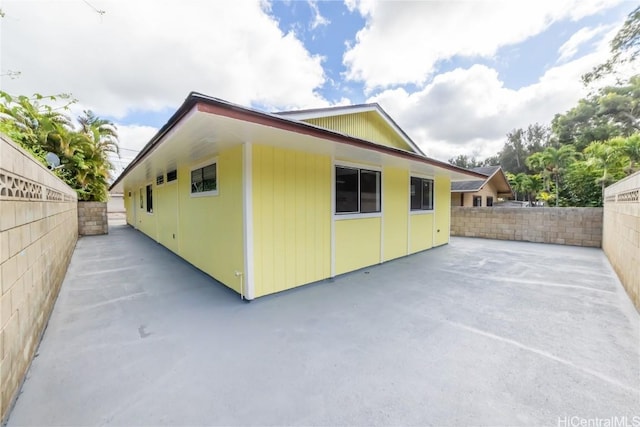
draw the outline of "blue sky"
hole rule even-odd
[[[548,124],[555,113],[564,112],[588,92],[579,76],[607,57],[607,43],[636,4],[618,0],[407,2],[368,0],[327,1],[262,1],[210,2],[195,0],[136,0],[121,2],[114,0],[4,0],[2,7],[6,16],[0,21],[3,46],[0,62],[2,89],[15,94],[71,92],[79,101],[77,109],[88,108],[118,124],[123,152],[122,166],[140,149],[193,90],[240,104],[269,111],[371,102],[378,102],[428,155],[444,160],[462,153],[483,158],[493,154],[501,147],[509,130],[537,122]],[[18,79],[7,76],[8,70],[21,71]]]

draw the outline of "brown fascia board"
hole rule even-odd
[[[162,138],[179,123],[184,116],[195,107],[199,111],[293,132],[379,152],[385,154],[419,162],[447,170],[467,175],[473,178],[486,179],[486,175],[481,174],[421,155],[398,149],[381,145],[307,123],[282,117],[275,114],[267,113],[245,107],[195,92],[191,92],[179,108],[119,176],[110,187],[110,189],[114,187],[161,142]]]
[[[509,192],[498,192],[501,194],[510,194],[513,196],[514,193],[512,188],[501,166],[499,169],[494,172],[489,179],[489,180],[499,172],[501,173],[502,178],[506,184],[509,189]]]

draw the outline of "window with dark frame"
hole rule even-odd
[[[380,180],[381,174],[379,171],[375,171],[360,169],[360,213],[376,213],[381,211],[381,189]]]
[[[153,213],[153,194],[152,185],[150,184],[146,186],[146,200],[147,198],[146,211],[149,213]]]
[[[486,206],[489,207],[493,206],[493,197],[491,196],[487,196],[486,201]]]
[[[433,180],[424,178],[411,177],[410,183],[411,209],[412,211],[423,210],[433,210],[434,189]]]
[[[162,185],[164,182],[164,175],[158,175],[156,178],[156,185]]]
[[[336,166],[335,173],[335,190],[336,214],[361,213],[376,213],[381,212],[381,172],[364,169]]]
[[[191,194],[213,192],[217,191],[217,164],[214,163],[201,168],[195,169],[191,171]]]
[[[177,178],[177,170],[167,171],[167,182],[171,182],[176,180]]]
[[[473,196],[473,206],[476,207],[481,207],[482,205],[482,196]]]

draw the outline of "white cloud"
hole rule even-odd
[[[572,35],[558,50],[559,56],[558,62],[564,62],[574,57],[581,46],[597,37],[609,29],[608,27],[601,25],[594,28],[587,27],[582,28]]]
[[[524,128],[533,123],[549,124],[555,114],[564,112],[575,105],[578,99],[587,95],[587,90],[581,83],[580,76],[602,60],[606,55],[606,51],[600,51],[550,69],[534,84],[514,90],[504,86],[496,70],[483,65],[475,65],[467,69],[457,69],[437,76],[421,90],[409,94],[403,89],[386,90],[370,98],[367,102],[379,102],[382,106],[423,150],[428,155],[444,161],[461,153],[484,158],[496,154],[504,145],[506,133],[515,128]]]
[[[316,29],[321,26],[326,26],[330,24],[330,20],[322,16],[318,8],[317,1],[309,0],[308,3],[310,7],[314,17],[311,25],[311,29]]]
[[[131,110],[158,110],[177,107],[192,89],[244,105],[255,103],[281,109],[328,105],[318,92],[325,80],[321,57],[311,55],[293,33],[283,34],[279,29],[276,21],[265,12],[266,6],[259,1],[240,0],[231,2],[184,0],[91,1],[96,9],[106,11],[102,16],[83,1],[43,1],[5,0],[2,7],[6,15],[2,20],[2,70],[20,70],[21,76],[16,79],[1,77],[2,90],[16,94],[71,92],[89,108],[101,115],[124,116]]]
[[[114,176],[118,176],[133,159],[138,153],[151,139],[159,131],[155,127],[139,125],[117,125],[117,129],[119,138],[120,153],[120,157],[113,156],[112,161],[115,167]]]
[[[420,2],[399,2],[370,0],[348,1],[347,6],[360,12],[367,20],[366,27],[358,32],[355,44],[344,53],[343,62],[347,68],[346,77],[352,80],[363,81],[369,90],[399,84],[424,84],[432,73],[438,61],[449,59],[457,55],[468,57],[491,57],[503,46],[516,44],[547,29],[552,23],[567,19],[576,20],[616,5],[620,0],[525,1],[459,2],[430,1]]]

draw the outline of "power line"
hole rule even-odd
[[[106,12],[105,10],[98,9],[86,0],[83,0],[85,4],[86,4],[90,7],[97,13],[101,16],[102,16],[107,13]]]

